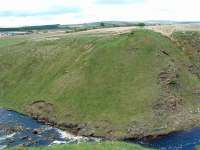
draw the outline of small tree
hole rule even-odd
[[[100,25],[101,27],[105,27],[105,23],[101,22]]]
[[[145,26],[145,23],[138,23],[137,27],[138,26],[143,27]]]

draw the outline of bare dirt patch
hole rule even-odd
[[[51,116],[52,117],[54,112],[54,108],[53,104],[52,104],[48,102],[44,101],[40,100],[42,101],[36,101],[29,105],[29,107],[28,105],[26,109],[27,113],[31,115],[32,117],[42,121],[49,122],[49,119],[47,119]]]

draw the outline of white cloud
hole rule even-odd
[[[58,24],[56,23],[65,24],[78,23],[98,21],[109,20],[139,21],[144,20],[168,20],[189,21],[187,20],[196,21],[200,21],[200,11],[198,7],[200,6],[200,0],[131,0],[122,0],[112,1],[112,3],[106,3],[106,0],[103,0],[103,4],[96,0],[32,0],[0,0],[0,26],[21,26],[26,25],[49,24]],[[80,9],[80,11],[73,11],[73,9]]]

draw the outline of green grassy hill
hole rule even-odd
[[[114,139],[135,138],[152,135],[153,136],[183,129],[196,125],[199,120],[199,114],[196,112],[200,106],[197,100],[199,96],[200,86],[200,81],[197,75],[191,72],[188,67],[190,66],[191,62],[190,56],[183,50],[181,45],[174,42],[158,33],[147,30],[136,30],[132,32],[118,35],[96,35],[92,34],[84,35],[67,36],[57,40],[50,40],[38,41],[22,39],[4,39],[0,44],[0,107],[9,108],[23,113],[28,114],[41,120],[50,122],[75,134],[84,135],[99,136]]]

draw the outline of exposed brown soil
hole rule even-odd
[[[26,110],[28,114],[34,118],[38,119],[36,120],[41,120],[43,122],[47,122],[51,121],[49,119],[49,117],[52,117],[54,112],[54,108],[52,104],[50,103],[48,103],[44,101],[36,101],[34,102],[28,106],[27,106]]]

